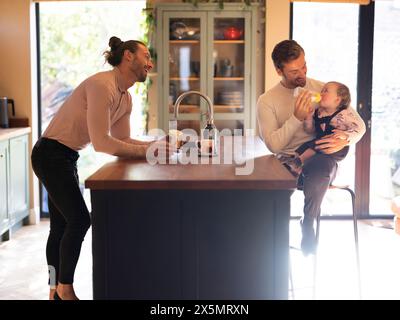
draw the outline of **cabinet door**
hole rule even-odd
[[[28,213],[28,144],[27,135],[22,136],[10,139],[9,146],[10,153],[9,156],[10,161],[9,164],[9,200],[8,204],[9,208],[9,216],[12,224],[13,223],[29,214]]]
[[[0,141],[0,234],[7,229],[8,225],[7,204],[7,169],[8,147],[8,140]]]
[[[249,128],[250,110],[251,106],[250,101],[250,72],[251,68],[250,57],[251,41],[250,12],[236,11],[223,11],[211,12],[208,17],[209,32],[208,34],[210,47],[208,60],[213,62],[209,67],[209,73],[212,74],[212,81],[208,81],[208,92],[214,104],[215,124],[220,131],[224,129],[229,129],[233,134],[235,129],[240,129],[243,135],[244,127]]]
[[[255,128],[256,80],[255,32],[257,23],[257,5],[244,8],[242,4],[228,4],[222,11],[215,4],[199,4],[195,10],[192,5],[159,4],[157,14],[161,21],[157,29],[158,70],[161,80],[159,84],[159,125],[164,130],[168,128],[168,120],[174,118],[174,103],[179,95],[190,90],[200,91],[210,97],[214,107],[214,118],[216,127],[221,131],[225,128],[229,130]],[[207,103],[195,95],[189,95],[180,104],[177,129],[191,128],[197,131],[204,127],[207,116]]]
[[[166,45],[159,54],[162,56],[163,64],[162,72],[163,80],[162,95],[164,98],[162,105],[163,119],[165,119],[163,126],[168,128],[168,121],[174,117],[174,107],[177,97],[183,93],[192,90],[199,91],[206,94],[206,13],[201,11],[191,12],[168,11],[163,13],[163,27],[162,42]],[[198,95],[188,95],[181,103],[179,107],[178,126],[179,130],[189,128],[199,132],[200,130],[201,122],[205,120],[206,112],[206,103],[202,101]]]

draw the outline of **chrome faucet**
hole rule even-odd
[[[191,94],[195,94],[200,96],[204,98],[206,101],[208,105],[207,111],[207,124],[213,124],[214,120],[213,104],[212,103],[210,98],[202,93],[198,91],[195,91],[191,90],[193,91],[188,91],[181,94],[177,99],[174,105],[174,116],[173,121],[177,121],[179,112],[179,107],[183,99],[187,96]]]
[[[191,90],[193,91],[188,91],[181,94],[177,99],[174,105],[174,115],[173,119],[169,121],[169,130],[177,130],[177,122],[179,111],[179,107],[183,99],[187,96],[191,94],[195,94],[200,96],[205,99],[208,105],[207,112],[207,123],[204,129],[200,128],[201,135],[201,139],[206,139],[208,142],[211,141],[212,145],[210,145],[208,150],[205,151],[206,155],[210,156],[214,156],[218,154],[218,144],[219,146],[218,137],[218,133],[216,128],[214,124],[214,116],[213,105],[210,98],[199,91],[195,91]],[[203,154],[202,150],[206,148],[203,145],[203,149],[199,148],[199,154]]]

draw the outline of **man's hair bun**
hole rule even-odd
[[[114,36],[112,37],[111,37],[109,41],[109,45],[112,51],[113,51],[117,50],[119,46],[123,43],[121,39],[115,36]]]

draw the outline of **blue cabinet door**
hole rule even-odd
[[[8,212],[7,203],[7,169],[8,147],[8,140],[0,141],[0,235],[7,230],[8,226],[8,217],[7,210]]]
[[[9,172],[10,182],[8,190],[9,191],[8,202],[8,211],[11,224],[13,224],[29,214],[28,193],[28,135],[23,135],[9,140]]]

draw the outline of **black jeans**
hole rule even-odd
[[[317,153],[306,162],[303,167],[302,173],[299,178],[299,189],[303,189],[305,198],[304,207],[304,217],[303,224],[311,226],[313,223],[315,218],[320,214],[321,204],[324,196],[329,186],[333,181],[336,175],[337,169],[337,162],[334,158],[327,154]]]
[[[86,233],[90,226],[91,221],[89,213],[80,190],[76,164],[79,157],[78,153],[55,140],[44,138],[40,138],[33,148],[31,157],[33,170],[48,192],[48,203],[50,218],[50,231],[46,248],[46,253],[50,276],[49,281],[50,285],[55,285],[59,282],[63,284],[72,284],[74,279],[74,273],[80,253],[82,242]]]

